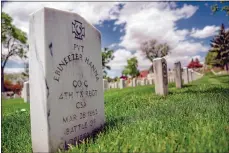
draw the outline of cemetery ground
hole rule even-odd
[[[169,84],[169,95],[165,97],[154,95],[154,86],[140,86],[135,88],[113,89],[105,91],[105,106],[106,124],[105,129],[92,138],[75,147],[71,146],[69,152],[229,152],[229,75],[214,76],[209,74],[193,82],[181,89],[176,89],[174,84]],[[3,152],[32,152],[29,109],[29,104],[25,103],[21,99],[2,100],[2,148]],[[25,111],[20,111],[24,109]]]

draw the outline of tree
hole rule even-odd
[[[223,64],[221,60],[216,58],[217,56],[217,52],[211,52],[209,51],[206,56],[205,59],[205,64],[208,65],[218,67],[223,67]]]
[[[110,66],[106,65],[112,60],[113,60],[114,56],[113,55],[113,50],[109,50],[108,48],[104,48],[104,50],[102,52],[102,65],[104,77],[108,74],[107,73],[106,70],[110,70],[111,69]]]
[[[4,89],[7,91],[12,91],[12,85],[13,87],[12,81],[5,79],[7,80],[4,80],[3,86],[4,84]]]
[[[127,67],[126,65],[122,73],[127,76],[128,75],[130,75],[132,77],[137,77],[139,74],[139,70],[137,69],[138,65],[138,62],[136,57],[134,57],[127,60]]]
[[[213,13],[214,14],[219,11],[223,11],[226,12],[227,15],[229,15],[229,6],[218,7],[220,6],[217,4],[215,4],[211,6],[211,9]],[[221,1],[221,3],[224,3],[224,1]]]
[[[111,82],[112,80],[113,79],[108,76],[104,76],[104,79],[107,79],[108,82]]]
[[[200,62],[198,58],[196,58],[194,64],[195,69],[196,68],[200,68],[204,66],[200,63]]]
[[[168,55],[170,48],[167,44],[167,43],[162,44],[158,44],[156,40],[148,40],[150,41],[146,41],[141,44],[141,49],[142,51],[149,60],[153,63],[153,61],[153,59],[166,56],[167,55]],[[152,64],[150,68],[150,70],[154,71],[153,70],[153,65],[154,64]]]
[[[222,61],[222,65],[225,66],[227,71],[229,71],[228,65],[229,61],[229,29],[227,32],[225,29],[224,24],[222,24],[220,30],[219,29],[219,34],[217,35],[212,39],[210,44],[211,46],[210,52],[213,52],[217,54],[215,58],[215,59],[220,60],[221,63]]]
[[[119,81],[119,78],[117,76],[112,80],[115,82]]]
[[[7,14],[3,12],[2,11],[2,16],[1,20],[2,30],[1,36],[2,44],[2,48],[3,50],[1,56],[1,82],[2,80],[1,88],[3,92],[4,90],[4,83],[3,85],[4,79],[4,69],[7,62],[10,58],[14,56],[18,56],[21,58],[27,58],[26,55],[27,50],[28,46],[26,45],[27,43],[27,38],[26,33],[22,31],[12,24],[12,18]]]
[[[199,68],[203,67],[202,63],[201,65],[198,58],[196,58],[194,62],[193,58],[190,63],[189,63],[187,67],[190,68]]]

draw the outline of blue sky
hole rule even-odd
[[[189,61],[193,58],[198,58],[203,62],[206,54],[210,47],[209,42],[217,32],[220,25],[224,23],[225,27],[229,29],[229,16],[226,16],[226,12],[219,12],[213,15],[211,11],[210,6],[217,3],[220,6],[229,5],[227,1],[224,5],[218,2],[174,2],[170,3],[154,2],[124,2],[120,4],[117,2],[99,2],[95,3],[89,2],[85,3],[81,2],[49,2],[45,3],[31,2],[19,3],[15,2],[11,3],[6,2],[2,9],[7,13],[13,17],[15,25],[28,33],[28,15],[43,6],[49,6],[59,9],[72,11],[81,15],[98,29],[102,35],[102,47],[108,47],[114,50],[114,60],[108,64],[112,67],[112,70],[107,73],[110,77],[120,76],[123,69],[126,64],[126,60],[135,56],[139,62],[139,69],[142,70],[148,69],[151,64],[142,54],[139,45],[140,47],[141,42],[146,40],[155,39],[160,43],[168,43],[171,48],[171,55],[166,57],[169,67],[172,68],[175,61],[181,61],[182,66],[186,66]],[[17,58],[12,58],[6,65],[6,72],[17,71],[24,66],[22,61]]]

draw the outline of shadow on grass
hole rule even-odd
[[[191,84],[184,84],[183,83],[182,88],[189,88],[197,85]]]
[[[229,75],[227,74],[221,74],[223,75],[218,75],[210,76],[210,78],[216,78],[229,77]]]
[[[181,91],[177,92],[170,91],[169,94],[173,95],[174,94],[207,94],[211,93],[218,94],[227,95],[229,98],[229,89],[227,88],[213,87],[214,88],[209,88],[205,90],[201,89],[203,90],[197,90],[189,89],[185,91]]]

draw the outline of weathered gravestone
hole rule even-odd
[[[125,87],[125,80],[121,79],[119,81],[119,88],[122,89]]]
[[[103,87],[104,91],[108,89],[108,81],[105,79],[103,79]]]
[[[192,70],[190,69],[188,69],[189,81],[190,82],[194,81],[193,80],[192,75]]]
[[[149,85],[153,85],[153,79],[151,78],[148,79]]]
[[[141,84],[141,80],[139,79],[137,79],[137,86],[140,86]]]
[[[136,87],[137,83],[136,77],[135,79],[134,77],[131,81],[132,87]]]
[[[118,88],[119,87],[118,83],[120,82],[116,81],[114,84],[114,88]]]
[[[153,60],[154,73],[155,75],[154,74],[155,80],[155,90],[156,94],[163,95],[167,95],[168,93],[168,82],[167,65],[166,60],[163,58],[157,58]]]
[[[20,98],[20,96],[19,95],[15,93],[14,96],[14,98]]]
[[[21,91],[21,98],[24,99],[24,93],[25,87],[24,89],[24,84],[23,82],[23,87]]]
[[[23,99],[24,97],[24,102],[26,103],[30,102],[30,92],[29,85],[29,81],[25,82],[24,83],[24,88],[23,93],[24,91],[23,97],[24,95]]]
[[[74,13],[48,8],[43,8],[30,16],[30,57],[29,61],[30,85],[30,99],[32,143],[33,152],[56,152],[58,148],[62,149],[67,148],[67,144],[74,144],[91,134],[94,130],[99,128],[105,124],[104,109],[103,82],[102,74],[101,39],[100,32],[79,15]]]
[[[191,73],[193,81],[196,80],[196,74],[194,70],[192,70]]]
[[[182,88],[182,78],[181,63],[180,62],[176,62],[174,65],[174,74],[175,78],[176,88]]]
[[[143,85],[147,85],[147,79],[145,78],[143,78]]]
[[[189,82],[189,74],[188,69],[189,68],[185,67],[183,69],[183,74],[184,84],[188,84]]]

